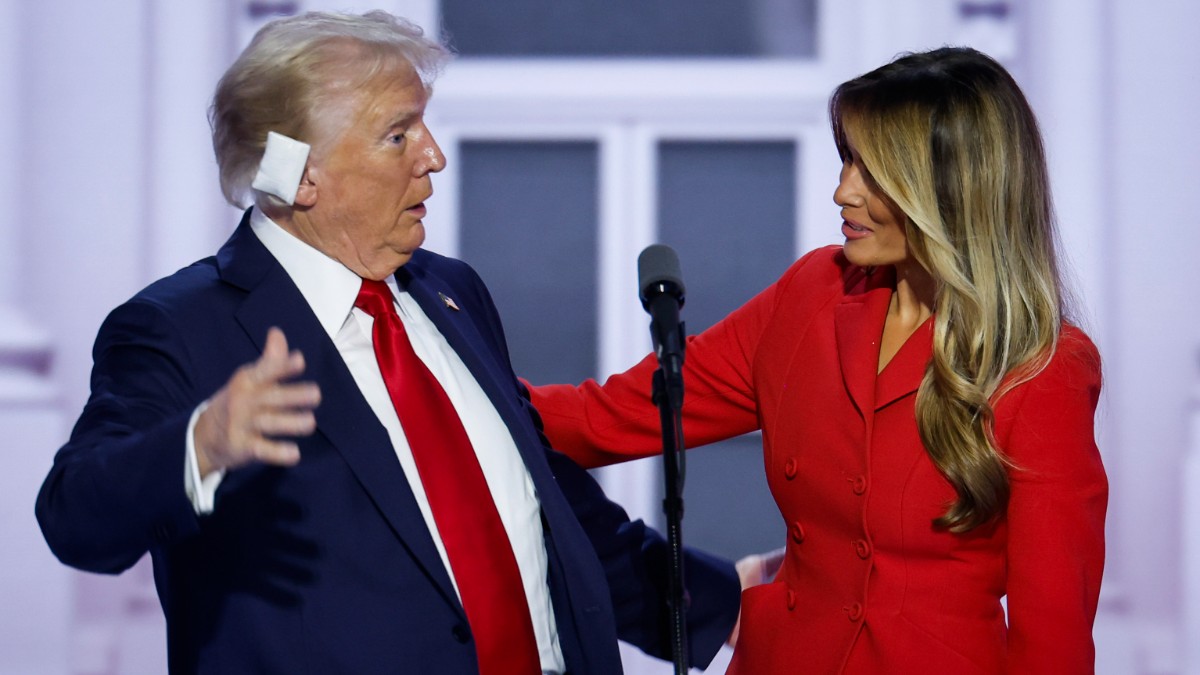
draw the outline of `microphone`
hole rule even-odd
[[[685,290],[677,254],[670,246],[655,244],[644,249],[638,259],[638,271],[641,302],[646,311],[651,312],[650,303],[659,296],[665,294],[675,299],[679,307],[683,307]]]
[[[668,397],[674,409],[681,410],[683,397],[682,372],[685,345],[683,325],[680,320],[680,311],[685,301],[685,288],[677,254],[670,246],[655,244],[644,249],[638,259],[640,297],[643,307],[652,316],[650,329],[655,352],[666,379]]]
[[[686,675],[689,652],[686,619],[687,606],[684,574],[682,536],[684,461],[684,447],[682,416],[684,389],[682,368],[684,359],[684,327],[680,320],[680,310],[684,303],[685,290],[677,254],[670,246],[655,244],[644,249],[638,259],[640,300],[651,318],[650,330],[659,364],[652,381],[652,398],[659,411],[663,437],[664,481],[663,509],[665,514],[669,554],[667,569],[670,640],[676,675]]]

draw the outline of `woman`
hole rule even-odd
[[[1065,320],[1044,154],[1034,116],[1015,82],[999,64],[973,49],[945,48],[906,56],[838,87],[830,102],[833,135],[844,164],[833,200],[842,208],[844,246],[814,250],[792,266],[781,279],[710,329],[688,341],[685,377],[685,438],[692,447],[762,428],[767,481],[788,527],[784,562],[774,581],[744,591],[740,634],[730,673],[1085,673],[1093,670],[1092,628],[1102,573],[1107,482],[1093,436],[1093,417],[1100,387],[1100,358],[1089,338]],[[651,454],[659,449],[658,414],[648,398],[654,359],[650,357],[602,385],[536,387],[532,395],[552,444],[590,467]]]

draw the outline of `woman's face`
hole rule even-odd
[[[844,252],[849,262],[862,267],[899,264],[910,260],[904,226],[905,216],[897,206],[876,184],[863,164],[861,158],[851,144],[847,143],[848,152],[843,162],[838,186],[833,194],[834,202],[840,206],[843,220],[842,232],[845,237]]]

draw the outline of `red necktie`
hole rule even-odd
[[[364,279],[355,306],[374,316],[373,343],[380,370],[411,450],[453,572],[475,642],[481,675],[528,675],[541,673],[540,661],[527,601],[515,556],[475,453],[459,417],[441,385],[415,353],[394,307],[394,296],[384,282]]]

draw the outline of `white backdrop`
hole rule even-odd
[[[823,99],[835,83],[886,61],[897,52],[966,41],[1003,57],[1023,84],[1043,122],[1065,247],[1074,265],[1088,327],[1106,358],[1106,393],[1098,425],[1111,483],[1108,563],[1097,635],[1101,672],[1143,675],[1199,673],[1198,636],[1184,621],[1200,615],[1196,586],[1200,523],[1185,520],[1185,505],[1200,503],[1200,487],[1188,481],[1189,415],[1195,410],[1200,356],[1200,307],[1190,291],[1200,286],[1200,234],[1195,183],[1200,176],[1200,131],[1197,127],[1200,5],[1184,0],[1037,0],[966,4],[952,0],[845,0],[820,4],[821,58],[815,63],[541,63],[459,62],[441,80],[429,116],[453,162],[455,139],[584,136],[602,141],[605,189],[643,194],[602,218],[601,365],[616,369],[646,348],[625,336],[644,335],[639,309],[630,306],[633,255],[653,237],[652,198],[639,180],[654,175],[646,144],[663,137],[713,137],[712,114],[734,119],[722,134],[824,139]],[[216,249],[238,217],[220,201],[204,115],[212,86],[254,26],[241,2],[0,0],[0,290],[0,494],[0,673],[101,675],[163,672],[162,621],[144,565],[117,579],[77,574],[59,566],[44,547],[32,518],[32,497],[87,394],[91,342],[106,311],[152,280]],[[797,241],[803,250],[827,241],[820,233],[836,168],[826,165],[830,156],[801,157]],[[453,164],[438,180],[429,220],[432,249],[457,250]],[[437,15],[436,0],[374,2],[432,27]],[[1005,20],[963,20],[962,4],[1004,5],[1009,11]],[[649,497],[649,481],[623,480],[626,502]],[[703,115],[680,103],[702,87],[707,97]],[[300,3],[303,8],[346,7],[353,3]]]

